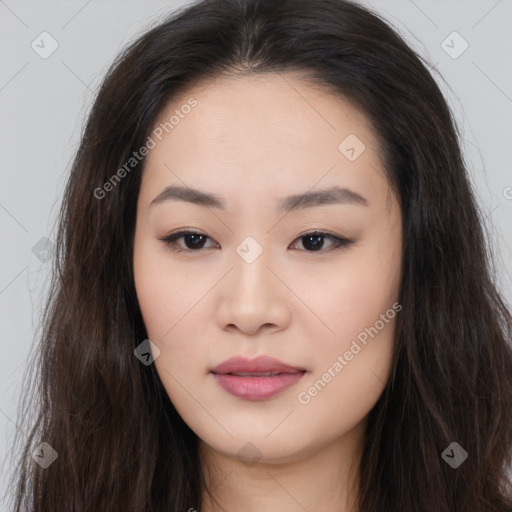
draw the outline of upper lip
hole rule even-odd
[[[278,372],[283,373],[290,373],[305,372],[305,369],[288,365],[272,357],[266,356],[259,356],[253,359],[249,359],[241,356],[237,356],[228,359],[212,369],[212,373],[225,374],[238,372],[251,373]]]

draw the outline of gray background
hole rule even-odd
[[[27,359],[32,347],[49,275],[52,242],[55,238],[54,224],[71,161],[78,144],[83,122],[94,97],[94,93],[109,65],[124,45],[153,25],[174,8],[189,3],[180,1],[130,1],[110,0],[52,1],[0,0],[0,154],[1,158],[0,225],[1,234],[0,302],[2,355],[0,363],[0,452],[3,462],[0,475],[0,510],[5,510],[3,498],[12,461],[7,455],[16,429],[19,396]],[[475,185],[496,255],[495,267],[499,285],[508,303],[512,304],[512,280],[509,273],[512,261],[512,196],[511,150],[512,107],[511,38],[512,0],[435,1],[431,0],[370,0],[362,3],[372,6],[394,25],[412,46],[438,69],[444,79],[437,79],[455,114],[464,140],[464,149],[471,178]],[[39,36],[45,30],[58,42],[58,49],[45,60],[31,47],[33,40],[45,52],[50,48],[50,40]],[[455,30],[459,35],[448,37]]]

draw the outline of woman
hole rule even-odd
[[[105,79],[92,110],[67,185],[60,222],[55,274],[40,346],[39,417],[20,461],[16,510],[174,511],[261,510],[472,512],[511,510],[512,382],[511,317],[491,278],[481,218],[463,163],[453,119],[439,88],[417,55],[377,15],[345,0],[205,0],[182,10],[142,36],[121,54]]]

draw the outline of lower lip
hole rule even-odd
[[[214,378],[224,390],[236,397],[249,400],[263,400],[271,398],[277,395],[290,387],[300,380],[305,372],[296,372],[294,373],[284,373],[273,376],[251,377],[239,376],[227,374],[213,374]]]

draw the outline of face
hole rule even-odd
[[[400,282],[402,225],[399,204],[386,179],[376,140],[368,120],[343,97],[319,89],[291,74],[217,79],[189,89],[170,104],[157,121],[143,176],[138,200],[134,252],[134,271],[137,296],[149,338],[159,351],[153,364],[175,408],[208,449],[230,456],[251,457],[270,462],[291,461],[325,448],[362,429],[366,416],[382,393],[390,372]],[[175,115],[165,131],[158,127]]]

